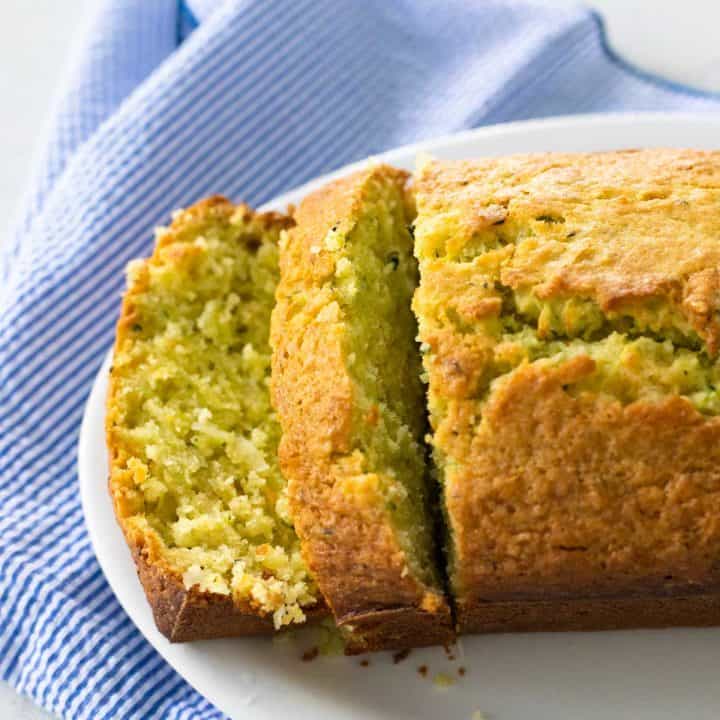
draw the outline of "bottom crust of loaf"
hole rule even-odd
[[[455,639],[451,614],[448,605],[433,612],[426,612],[419,608],[409,607],[381,610],[355,615],[343,622],[340,627],[353,631],[346,638],[345,654],[352,655],[383,650],[396,651],[410,648],[451,644]]]
[[[231,637],[274,634],[275,630],[271,616],[262,616],[252,612],[250,608],[246,611],[236,605],[229,596],[186,589],[180,580],[147,560],[143,548],[133,547],[133,554],[139,578],[151,607],[157,627],[171,642],[180,642]],[[320,620],[327,615],[327,609],[317,606],[306,611],[308,622]]]
[[[458,603],[456,608],[459,633],[463,634],[472,633],[567,631],[584,631],[676,627],[702,627],[720,625],[720,593],[699,592],[695,594],[581,598],[577,599],[519,600]]]

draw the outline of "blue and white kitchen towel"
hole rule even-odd
[[[94,558],[83,522],[77,483],[76,447],[82,412],[92,381],[112,340],[126,261],[150,252],[153,227],[167,221],[170,211],[216,192],[257,205],[321,173],[394,146],[488,123],[566,113],[629,110],[719,110],[720,100],[650,78],[622,64],[607,50],[598,18],[584,9],[551,9],[536,2],[447,0],[441,3],[405,0],[109,0],[99,3],[54,110],[53,119],[23,211],[0,255],[0,676],[52,712],[66,718],[216,718],[222,715],[172,670],[139,633],[117,603]]]

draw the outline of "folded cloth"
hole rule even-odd
[[[94,377],[111,342],[127,260],[150,253],[153,227],[167,221],[170,211],[216,192],[257,205],[319,174],[390,147],[483,124],[573,112],[632,110],[718,110],[720,100],[649,77],[624,65],[607,50],[599,18],[585,9],[552,9],[538,3],[450,0],[440,3],[411,0],[193,0],[108,0],[98,6],[55,108],[54,119],[23,210],[0,257],[0,676],[55,714],[68,718],[216,718],[222,715],[179,677],[141,636],[116,601],[95,560],[83,522],[76,471],[76,444],[83,409]]]

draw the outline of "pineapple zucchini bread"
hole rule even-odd
[[[428,388],[433,451],[441,482],[448,533],[449,574],[460,632],[717,624],[720,617],[720,153],[677,150],[650,150],[589,154],[551,154],[460,162],[425,161],[418,170],[415,238],[422,279],[414,300]]]
[[[418,275],[409,228],[413,213],[406,190],[407,174],[386,166],[372,166],[309,195],[296,210],[296,225],[281,240],[281,279],[272,318],[273,398],[283,429],[280,451],[281,466],[288,480],[292,514],[308,565],[347,639],[349,652],[445,643],[452,638],[452,622],[436,565],[424,448],[425,414],[415,322],[410,305]]]
[[[215,196],[177,214],[169,228],[160,229],[152,258],[131,265],[117,331],[107,408],[106,432],[110,456],[110,487],[116,513],[132,552],[159,629],[173,641],[270,632],[322,612],[323,605],[303,559],[289,514],[286,484],[280,472],[276,453],[280,429],[269,398],[269,323],[278,276],[278,235],[292,220],[276,214],[259,214]]]

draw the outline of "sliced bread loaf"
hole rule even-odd
[[[272,320],[273,396],[283,429],[280,451],[281,465],[288,480],[292,512],[306,561],[341,628],[346,630],[350,652],[449,642],[453,634],[450,614],[437,569],[424,445],[425,415],[415,323],[409,304],[418,278],[409,226],[413,210],[405,189],[407,174],[386,166],[375,166],[333,183],[307,197],[297,209],[296,224],[281,241],[281,279]]]

